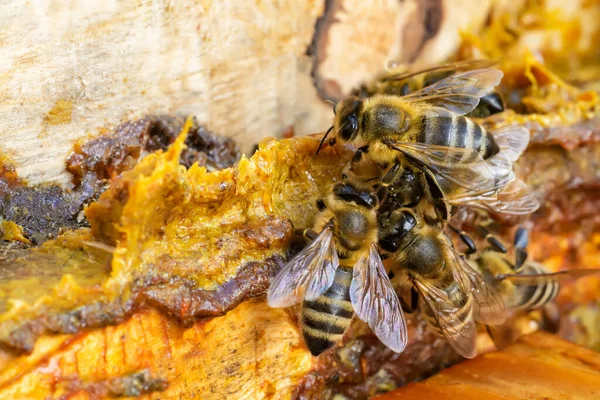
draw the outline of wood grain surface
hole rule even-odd
[[[18,174],[32,183],[55,182],[68,186],[71,178],[64,170],[64,162],[76,140],[108,131],[125,120],[133,120],[148,114],[193,115],[210,130],[236,139],[246,153],[264,136],[280,136],[292,126],[298,134],[322,132],[330,125],[331,108],[319,98],[311,74],[314,64],[308,50],[315,37],[315,25],[327,6],[343,10],[334,16],[339,20],[328,35],[329,43],[323,50],[328,61],[324,65],[329,77],[343,83],[343,91],[378,72],[389,58],[398,56],[405,61],[417,60],[426,50],[425,62],[440,61],[459,46],[458,30],[481,26],[489,0],[480,1],[476,13],[466,13],[475,3],[471,0],[456,0],[450,5],[443,1],[416,0],[326,1],[322,0],[210,1],[206,0],[160,1],[107,1],[65,2],[57,0],[24,1],[2,0],[0,4],[0,109],[0,151],[15,164]],[[440,25],[432,35],[425,35],[424,20],[433,7],[438,14]],[[402,40],[403,35],[418,28],[420,33],[410,40]]]
[[[488,353],[445,370],[433,377],[422,382],[412,384],[376,398],[378,400],[415,399],[461,399],[465,400],[474,399],[520,399],[524,400],[535,399],[600,399],[600,354],[580,347],[546,333],[538,332],[524,337],[502,351]]]

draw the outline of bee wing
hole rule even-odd
[[[506,185],[502,190],[489,192],[476,196],[463,195],[453,196],[449,197],[449,202],[453,205],[460,205],[483,209],[488,211],[510,215],[527,215],[532,213],[538,209],[540,205],[539,201],[524,182],[515,178]]]
[[[496,129],[490,132],[499,149],[498,153],[491,157],[488,161],[499,168],[509,169],[512,168],[512,164],[519,158],[526,149],[530,140],[530,133],[528,129],[522,126],[514,125],[510,125]]]
[[[506,183],[500,177],[504,176],[506,171],[496,170],[481,157],[480,153],[473,149],[448,147],[415,142],[393,142],[387,146],[401,152],[410,160],[426,167],[433,173],[472,193],[484,193],[500,189]]]
[[[326,227],[313,241],[287,263],[272,281],[268,291],[267,298],[269,306],[276,308],[288,307],[305,299],[311,301],[317,298],[333,284],[335,272],[339,265],[339,260],[333,240],[332,228]]]
[[[369,250],[369,254],[362,257],[353,268],[353,278],[350,289],[350,298],[354,309],[358,317],[369,325],[380,341],[392,350],[398,353],[403,351],[407,343],[407,331],[406,324],[399,300],[384,268],[383,263],[374,245]]]
[[[461,256],[452,249],[451,253],[454,260],[451,264],[453,271],[454,277],[462,275],[460,281],[468,280],[469,284],[470,292],[475,300],[475,316],[478,321],[487,325],[500,325],[506,320],[505,305],[501,296],[491,285],[487,283],[482,275],[477,271]],[[464,286],[460,287],[464,290]]]
[[[454,304],[445,292],[431,285],[415,280],[414,284],[421,297],[430,309],[435,320],[441,332],[455,350],[462,356],[466,358],[472,358],[476,356],[476,336],[477,332],[473,315],[472,303],[468,302],[466,305]]]
[[[600,268],[595,269],[575,269],[560,271],[552,273],[540,273],[532,275],[508,274],[502,274],[497,276],[496,279],[500,280],[504,280],[506,279],[520,285],[534,285],[545,284],[551,282],[558,282],[566,278],[578,278],[588,276],[595,274],[600,274]]]
[[[493,90],[500,82],[503,76],[502,71],[496,69],[485,68],[467,71],[455,74],[442,79],[422,89],[401,97],[405,100],[415,102],[426,102],[430,111],[432,116],[446,116],[463,115],[472,111],[479,103],[479,99]]]
[[[390,73],[383,79],[384,81],[403,80],[418,75],[426,73],[437,73],[451,71],[458,72],[477,69],[488,68],[497,64],[496,61],[479,59],[480,60],[472,60],[453,62],[418,70],[407,70],[400,67],[396,66],[394,62],[388,64],[388,69],[396,69],[400,68],[401,72],[396,74]]]

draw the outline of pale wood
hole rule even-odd
[[[93,1],[64,3],[50,0],[36,2],[7,0],[1,3],[0,29],[3,33],[0,50],[1,67],[0,146],[17,164],[19,173],[33,183],[44,181],[69,182],[62,166],[74,140],[113,127],[123,120],[137,118],[147,113],[192,114],[211,129],[234,137],[245,134],[245,151],[265,132],[276,135],[285,127],[292,124],[296,99],[298,60],[310,42],[315,20],[322,11],[323,3],[318,1],[201,1],[187,0],[175,2],[151,1]],[[61,118],[49,118],[50,111],[57,106],[63,109]]]
[[[311,76],[312,61],[305,53],[312,40],[317,19],[323,13],[325,2],[321,0],[249,0],[227,1],[190,0],[174,1],[91,1],[66,3],[59,0],[0,0],[0,150],[16,164],[17,172],[31,183],[54,181],[68,186],[70,178],[64,169],[64,161],[76,140],[110,130],[121,122],[148,114],[165,114],[193,115],[210,129],[237,139],[244,151],[249,151],[261,137],[279,135],[291,125],[300,134],[324,131],[332,119],[330,107],[318,97]],[[350,19],[332,31],[331,61],[346,67],[331,67],[331,72],[346,90],[376,73],[387,60],[403,54],[405,45],[398,34],[403,24],[409,23],[415,11],[424,0],[375,0],[360,2],[347,0],[342,2]],[[458,29],[477,29],[484,19],[491,0],[442,1],[445,15],[439,35],[429,40],[417,60],[428,62],[440,61],[452,53],[459,44]]]

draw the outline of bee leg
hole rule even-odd
[[[411,286],[408,296],[405,294],[399,297],[400,303],[403,311],[407,313],[411,314],[415,312],[417,308],[418,298],[418,292]]]
[[[349,169],[353,170],[355,164],[359,163],[362,159],[363,154],[368,152],[369,146],[367,145],[357,149],[353,156],[351,160],[351,168]]]
[[[456,234],[460,236],[459,237],[463,243],[467,246],[467,249],[465,253],[466,256],[469,256],[477,251],[477,247],[472,239],[468,234],[463,231],[458,229],[450,224],[448,224],[449,228]]]
[[[318,235],[314,230],[310,229],[305,229],[303,233],[303,236],[308,239],[312,241],[312,240],[316,239]]]
[[[528,233],[526,229],[520,226],[515,233],[514,241],[515,255],[515,269],[520,269],[526,261],[528,254],[526,250],[528,245]]]
[[[477,225],[477,230],[481,237],[485,239],[495,251],[503,253],[507,253],[507,250],[504,244],[497,238],[486,229],[482,224]]]
[[[387,196],[387,189],[395,180],[400,171],[401,171],[402,165],[400,162],[397,162],[389,168],[381,179],[380,182],[377,193],[377,197],[383,202]]]
[[[296,235],[301,236],[311,241],[315,239],[318,235],[314,230],[310,229],[303,229],[305,230],[300,229],[296,229],[294,232]]]
[[[396,162],[395,164],[390,167],[381,180],[381,186],[387,187],[388,186],[392,184],[395,180],[402,167],[402,165],[400,162]]]
[[[440,221],[447,221],[450,216],[450,209],[446,201],[445,196],[434,175],[428,169],[424,168],[421,175],[422,186],[425,188],[425,195],[428,200],[434,207],[437,216]]]

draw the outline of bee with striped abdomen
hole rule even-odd
[[[362,99],[352,95],[334,106],[334,123],[323,137],[320,147],[325,143],[330,132],[332,137],[329,143],[338,141],[352,143],[358,148],[352,161],[353,167],[362,160],[365,154],[385,170],[381,177],[381,184],[387,187],[403,176],[403,171],[409,170],[425,188],[424,193],[436,207],[436,211],[442,220],[448,219],[449,205],[466,205],[509,214],[527,214],[538,208],[538,203],[520,180],[516,179],[512,169],[513,164],[527,147],[530,135],[526,128],[518,126],[508,126],[489,132],[481,125],[464,116],[476,107],[481,97],[490,92],[499,82],[503,75],[501,71],[489,68],[480,68],[450,75],[420,90],[403,96],[389,95],[378,95]],[[507,191],[502,191],[510,182],[512,187]]]
[[[508,308],[516,310],[532,310],[540,308],[554,300],[560,291],[560,280],[570,277],[575,278],[600,273],[600,269],[574,269],[556,272],[550,272],[541,264],[534,261],[527,261],[527,254],[526,250],[528,239],[526,230],[520,227],[516,232],[514,241],[515,259],[514,263],[510,262],[503,253],[491,248],[483,250],[477,259],[470,261],[472,266],[481,272],[489,284],[493,285],[502,296]]]
[[[532,261],[527,261],[527,233],[524,229],[520,228],[516,231],[514,245],[515,258],[512,262],[506,257],[506,247],[499,242],[490,242],[491,247],[482,250],[477,258],[469,260],[471,266],[481,272],[486,282],[495,288],[504,300],[508,314],[507,321],[501,325],[487,323],[486,330],[498,349],[513,342],[524,333],[537,329],[541,326],[548,326],[552,328],[556,323],[550,315],[556,314],[556,310],[551,303],[557,296],[560,290],[560,281],[566,278],[577,278],[600,273],[600,269],[574,269],[556,272],[549,272],[542,264]],[[538,316],[528,315],[528,311],[543,310]]]
[[[407,342],[406,324],[398,298],[385,270],[377,248],[378,232],[377,210],[379,201],[376,196],[350,183],[338,183],[326,198],[318,203],[319,210],[312,229],[303,233],[313,241],[288,262],[271,283],[267,297],[270,307],[287,307],[302,301],[302,330],[307,346],[313,355],[318,355],[332,346],[340,339],[350,323],[354,314],[367,323],[382,342],[395,352],[402,352]]]
[[[502,323],[504,316],[504,305],[502,299],[494,289],[484,281],[483,277],[467,263],[465,259],[455,251],[452,243],[439,226],[428,224],[410,209],[395,209],[380,214],[379,219],[380,226],[379,245],[393,261],[391,270],[397,279],[409,283],[413,301],[408,305],[404,302],[405,311],[410,312],[415,308],[414,300],[418,297],[424,301],[423,311],[426,318],[439,334],[444,336],[458,353],[464,357],[471,358],[476,355],[476,321],[493,324]]]
[[[464,61],[452,62],[447,64],[424,70],[412,70],[408,69],[404,66],[398,66],[394,63],[390,63],[388,69],[377,77],[372,83],[360,86],[359,88],[352,91],[350,94],[361,97],[370,97],[379,94],[402,96],[421,89],[459,72],[482,68],[488,68],[494,66],[495,62],[487,60],[470,60]],[[481,97],[478,105],[470,112],[465,115],[474,118],[484,118],[494,114],[500,113],[505,110],[505,104],[501,95],[497,91],[493,91]]]

